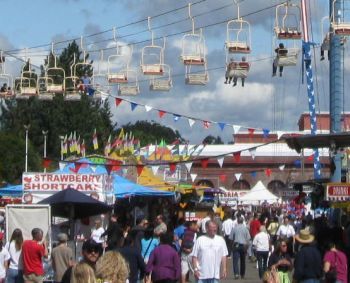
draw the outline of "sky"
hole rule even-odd
[[[208,135],[220,136],[226,143],[232,141],[233,127],[228,125],[238,125],[249,128],[264,128],[274,131],[298,131],[297,123],[300,115],[308,110],[306,85],[302,84],[301,63],[294,67],[286,67],[282,78],[271,76],[274,49],[278,43],[274,37],[273,31],[275,16],[275,8],[269,8],[283,1],[277,0],[240,0],[240,15],[251,24],[252,53],[247,58],[251,65],[251,69],[243,89],[239,84],[235,87],[224,85],[226,24],[228,20],[237,17],[237,7],[232,0],[192,0],[191,12],[194,19],[196,28],[203,28],[203,34],[205,38],[210,82],[204,86],[189,86],[184,83],[185,68],[180,60],[182,36],[191,29],[191,22],[188,17],[187,0],[98,0],[35,0],[31,1],[19,0],[0,0],[2,11],[0,37],[0,49],[22,60],[29,57],[34,65],[40,66],[51,47],[53,41],[56,55],[73,39],[79,40],[83,35],[83,47],[94,61],[94,67],[100,67],[102,73],[106,71],[108,55],[114,53],[113,27],[116,27],[116,39],[121,44],[133,44],[134,48],[130,65],[137,70],[141,93],[135,97],[122,97],[133,102],[180,115],[206,121],[221,122],[228,124],[222,131],[214,122],[207,130],[199,120],[191,128],[187,119],[181,118],[176,122],[171,114],[159,119],[157,111],[145,111],[144,107],[138,107],[132,112],[128,103],[122,103],[116,109],[113,97],[109,98],[114,120],[120,126],[140,120],[154,121],[179,131],[181,135],[192,143],[199,143]],[[166,36],[165,63],[171,66],[173,77],[173,88],[168,92],[149,92],[149,78],[141,74],[139,65],[142,47],[150,43],[150,34],[147,29],[147,17],[151,17],[150,23],[156,38]],[[317,111],[328,111],[328,61],[319,62],[319,48],[315,47],[314,64]],[[313,41],[317,43],[321,41],[321,19],[328,14],[328,0],[309,0],[310,6]],[[23,62],[9,57],[6,63],[6,71],[18,77]],[[345,46],[345,72],[349,70],[347,61],[349,47]],[[348,112],[349,100],[344,99],[344,110]],[[105,49],[103,61],[101,59],[99,49]],[[116,96],[115,89],[112,89],[112,96]],[[345,79],[345,90],[349,84]],[[300,47],[302,43],[296,42],[296,46]],[[163,44],[160,40],[155,44]]]

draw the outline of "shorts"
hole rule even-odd
[[[181,253],[181,273],[182,275],[186,275],[191,269],[192,272],[191,258],[189,254]]]
[[[35,283],[42,283],[43,281],[43,277],[44,279],[43,275],[36,275],[35,273],[31,273],[29,274],[24,274],[23,277],[24,280],[27,281]]]

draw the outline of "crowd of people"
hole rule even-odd
[[[105,230],[100,219],[95,220],[95,226],[89,238],[84,240],[81,251],[81,258],[76,262],[71,248],[67,245],[68,237],[64,232],[57,235],[58,241],[49,256],[48,246],[43,236],[43,231],[38,228],[32,229],[32,240],[24,240],[21,229],[15,229],[7,243],[3,246],[1,241],[0,260],[0,282],[43,282],[45,273],[42,260],[49,257],[54,273],[54,282],[92,283],[96,282],[113,283],[135,283],[139,281],[161,283],[188,282],[191,273],[199,283],[214,283],[228,277],[228,259],[232,259],[233,279],[245,280],[246,270],[246,261],[249,260],[257,265],[257,274],[262,282],[273,282],[273,276],[283,283],[294,282],[304,283],[325,282],[348,283],[349,227],[331,224],[326,217],[313,218],[310,214],[296,217],[282,213],[249,213],[242,211],[235,211],[225,214],[223,221],[219,214],[208,212],[207,216],[198,221],[185,221],[181,217],[175,225],[167,221],[163,215],[158,215],[152,223],[145,218],[138,218],[134,227],[120,223],[116,214],[110,216],[108,226]],[[2,241],[4,235],[0,235]]]

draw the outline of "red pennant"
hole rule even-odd
[[[221,182],[225,182],[227,178],[227,175],[223,174],[221,175],[219,175],[219,179]]]
[[[161,118],[167,113],[165,111],[159,110],[158,113],[159,117]]]
[[[47,169],[50,165],[52,161],[53,160],[47,159],[46,158],[42,160],[42,164],[43,168],[46,168]]]
[[[251,128],[248,128],[248,130],[249,136],[253,136],[255,129]]]
[[[119,106],[123,100],[119,98],[115,98],[115,102],[116,106]]]
[[[176,169],[176,163],[171,163],[169,164],[170,170],[171,171],[169,172],[174,173]]]
[[[112,165],[105,165],[105,168],[109,176],[111,174],[112,170]]]
[[[308,156],[307,159],[309,161],[313,161],[314,157],[313,153],[312,155]]]
[[[136,168],[137,168],[137,172],[138,176],[140,176],[143,170],[144,166],[145,165],[137,165]]]
[[[81,163],[74,163],[74,168],[69,170],[77,174],[79,171],[83,164]]]
[[[272,170],[270,169],[265,169],[265,173],[267,177],[270,177],[272,173]]]
[[[241,158],[241,152],[236,152],[234,153],[233,154],[233,155],[235,162],[239,163]]]
[[[201,165],[203,169],[207,168],[207,167],[209,160],[210,159],[205,158],[207,159],[202,159],[201,161]]]
[[[210,125],[210,122],[206,121],[203,121],[203,125],[205,129],[209,129]]]

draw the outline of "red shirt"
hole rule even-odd
[[[23,270],[25,275],[28,275],[33,273],[37,275],[44,275],[43,265],[42,261],[42,257],[44,256],[45,251],[44,246],[33,240],[25,240],[22,246]]]
[[[260,228],[261,224],[259,220],[255,219],[253,219],[250,223],[250,230],[251,238],[253,239],[257,233],[259,233]]]

